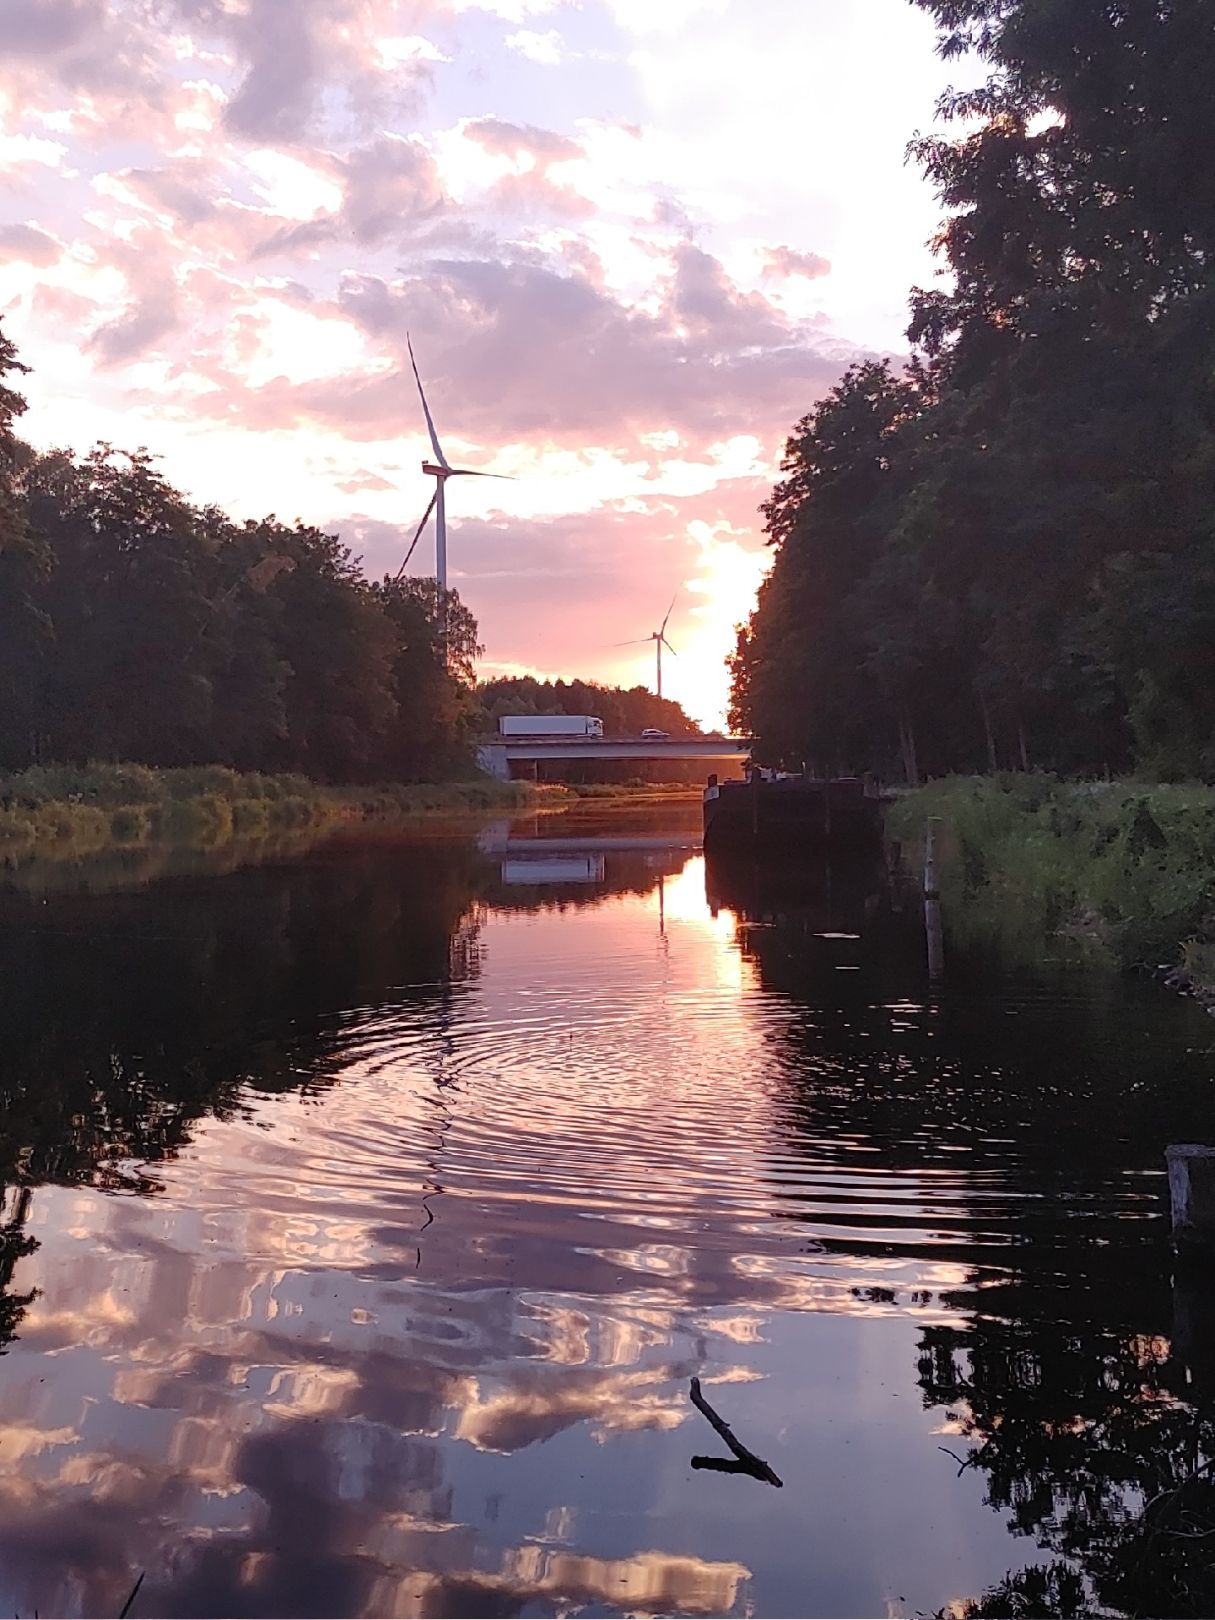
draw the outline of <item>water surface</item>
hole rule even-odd
[[[708,871],[695,847],[695,806],[338,841],[231,872],[17,871],[0,892],[0,1162],[6,1188],[0,1374],[0,1603],[19,1613],[115,1614],[143,1570],[134,1615],[930,1614],[1036,1564],[1130,1611],[1154,1581],[1155,1612],[1200,1612],[1142,1548],[1143,1500],[1186,1474],[1211,1434],[1205,1327],[1191,1297],[1172,1293],[1161,1168],[1164,1142],[1210,1134],[1213,1026],[1159,990],[1048,962],[1029,972],[953,950],[942,986],[927,986],[919,918],[871,873]],[[728,1455],[687,1395],[691,1376],[784,1486],[691,1467],[693,1455]]]

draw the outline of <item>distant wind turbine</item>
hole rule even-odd
[[[661,699],[662,695],[662,650],[664,646],[675,656],[675,650],[665,636],[666,628],[682,585],[676,591],[658,630],[652,632],[646,637],[614,644],[616,646],[641,645],[652,641],[655,647],[656,657],[656,696]]]
[[[450,477],[475,476],[508,479],[508,475],[451,467],[442,450],[422,385],[410,338],[407,333],[407,345],[434,456],[434,461],[422,460],[422,471],[435,480],[435,487],[429,504],[416,530],[396,577],[401,578],[433,512],[436,520],[436,576],[441,600],[447,589],[447,550],[445,486]]]

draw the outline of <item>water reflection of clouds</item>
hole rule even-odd
[[[320,1100],[247,1095],[245,1113],[198,1123],[181,1158],[157,1164],[158,1195],[114,1200],[89,1189],[40,1189],[32,1217],[43,1247],[21,1265],[20,1286],[41,1288],[0,1378],[0,1452],[23,1465],[0,1484],[0,1548],[20,1610],[116,1612],[141,1566],[149,1612],[460,1613],[598,1605],[616,1611],[725,1614],[750,1601],[751,1569],[794,1568],[806,1551],[766,1546],[761,1528],[736,1524],[737,1481],[690,1479],[689,1375],[729,1388],[749,1424],[791,1446],[824,1420],[804,1397],[805,1353],[785,1350],[784,1314],[826,1313],[838,1321],[922,1311],[908,1290],[960,1284],[966,1269],[928,1255],[866,1254],[842,1226],[832,1155],[788,1120],[790,1027],[805,1010],[759,988],[759,964],[738,949],[732,913],[708,914],[698,860],[663,885],[668,949],[655,958],[653,892],[570,913],[479,911],[476,978],[418,1001],[362,1002],[328,1021],[323,1041],[331,1084]],[[872,1213],[924,1221],[922,1184],[905,1180],[895,1202],[879,1170]],[[848,1352],[815,1342],[821,1366],[849,1368]],[[792,1521],[777,1514],[772,1532],[797,1537]],[[822,1232],[845,1238],[829,1253]]]
[[[609,1433],[646,1429],[676,1429],[689,1414],[682,1384],[690,1373],[685,1365],[661,1364],[633,1372],[565,1371],[558,1377],[530,1367],[511,1371],[494,1390],[487,1380],[472,1380],[470,1397],[461,1407],[453,1434],[483,1450],[511,1453],[547,1439],[574,1424],[587,1421],[596,1440],[603,1440]]]
[[[75,1311],[33,1311],[20,1345],[27,1355],[51,1349],[87,1375],[86,1407],[73,1425],[10,1427],[0,1437],[0,1455],[43,1462],[37,1486],[0,1484],[14,1570],[43,1544],[69,1549],[53,1606],[105,1608],[122,1581],[99,1552],[102,1539],[118,1532],[130,1555],[162,1570],[147,1598],[173,1613],[184,1582],[193,1601],[269,1613],[299,1602],[305,1588],[284,1572],[278,1526],[289,1497],[293,1541],[314,1497],[358,1504],[358,1530],[331,1536],[304,1559],[332,1603],[345,1590],[368,1612],[461,1612],[472,1601],[605,1602],[645,1611],[726,1612],[747,1572],[740,1565],[648,1553],[622,1559],[556,1558],[534,1548],[500,1549],[494,1569],[456,1521],[442,1462],[446,1443],[510,1455],[582,1424],[600,1443],[612,1433],[675,1428],[687,1417],[681,1389],[689,1368],[664,1361],[619,1372],[590,1360],[632,1363],[672,1336],[671,1312],[599,1320],[591,1300],[572,1310],[550,1300],[439,1294],[411,1288],[407,1305],[393,1286],[378,1286],[376,1324],[353,1321],[350,1274],[228,1263],[161,1291],[153,1279],[189,1261],[154,1242],[149,1253],[124,1259],[125,1288],[137,1288],[139,1309],[116,1310],[98,1237],[114,1204],[98,1199],[91,1245],[47,1231],[40,1259],[74,1281]],[[164,1521],[187,1525],[168,1573],[155,1547]],[[38,1407],[29,1390],[9,1382],[0,1392],[0,1406]],[[171,1421],[151,1450],[140,1446],[140,1431],[157,1412]],[[470,1359],[502,1358],[497,1375],[468,1376],[459,1369]],[[439,1532],[465,1544],[451,1554],[435,1551]],[[31,1522],[49,1539],[31,1547],[20,1531]],[[358,1567],[353,1589],[335,1571],[352,1559]],[[428,1574],[392,1575],[393,1565],[426,1565]],[[290,1482],[299,1471],[312,1480],[311,1495]],[[531,1364],[516,1359],[522,1346],[543,1354]],[[83,1492],[89,1505],[68,1537]],[[150,1212],[163,1233],[165,1208]],[[182,1347],[183,1328],[198,1343]],[[284,1244],[298,1250],[298,1230]]]

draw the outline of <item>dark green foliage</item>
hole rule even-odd
[[[786,476],[764,508],[768,531],[779,548],[772,573],[761,587],[757,609],[742,631],[733,664],[734,695],[731,719],[735,728],[760,735],[767,753],[785,762],[817,762],[831,769],[864,750],[877,699],[877,683],[857,658],[860,627],[854,608],[909,488],[905,463],[891,460],[903,426],[919,407],[917,383],[895,379],[885,364],[870,363],[851,369],[824,402],[798,424],[781,463]]]
[[[539,681],[532,677],[508,677],[482,682],[476,692],[492,731],[502,715],[588,714],[601,718],[606,735],[636,735],[646,728],[666,730],[672,737],[700,735],[700,729],[676,701],[657,697],[644,686],[627,689],[578,680]]]
[[[370,584],[338,537],[301,524],[289,527],[272,518],[237,525],[216,508],[196,508],[166,482],[146,451],[125,455],[102,444],[80,462],[63,451],[37,456],[15,438],[14,423],[25,404],[3,379],[19,367],[12,345],[0,333],[0,769],[118,759],[171,768],[218,763],[246,771],[297,772],[321,781],[406,780],[470,772],[476,625],[453,592],[441,604],[433,581]]]
[[[1072,772],[1134,767],[1170,778],[1215,774],[1215,552],[1211,497],[1215,458],[1215,186],[1203,157],[1215,135],[1215,104],[1205,89],[1215,71],[1215,29],[1201,0],[916,0],[938,21],[943,55],[975,50],[992,69],[984,86],[944,97],[942,112],[969,120],[966,136],[912,142],[949,213],[937,241],[951,278],[947,290],[913,291],[910,336],[921,356],[901,379],[873,364],[854,368],[795,430],[784,462],[785,479],[764,511],[778,559],[734,658],[734,721],[757,734],[773,759],[918,773],[1037,766]]]
[[[1128,784],[1062,782],[1042,772],[1011,776],[940,779],[901,799],[888,813],[890,835],[914,851],[929,816],[939,817],[942,890],[952,935],[984,944],[1018,967],[1071,952],[1097,953],[1123,968],[1175,966],[1209,993],[1209,953],[1215,938],[1215,791],[1204,785],[1158,785],[1148,794]]]
[[[29,745],[38,721],[33,696],[48,646],[51,626],[38,598],[51,564],[50,552],[31,531],[22,473],[30,454],[15,436],[14,424],[25,409],[24,399],[6,384],[9,374],[26,370],[19,362],[12,344],[0,329],[0,754],[7,747]]]
[[[435,583],[426,579],[384,580],[374,591],[380,611],[394,633],[394,650],[389,672],[390,688],[398,713],[382,774],[403,782],[468,775],[472,745],[483,724],[474,693],[474,662],[480,651],[475,620],[453,593],[449,602],[446,629],[448,668],[436,657],[435,624]]]
[[[136,765],[91,764],[86,766],[31,767],[24,772],[0,773],[0,861],[10,873],[28,861],[36,865],[60,857],[73,863],[89,858],[90,882],[99,882],[99,858],[119,847],[128,856],[137,848],[148,856],[147,868],[164,871],[173,851],[227,849],[233,858],[247,858],[255,845],[259,859],[289,836],[302,848],[297,835],[319,836],[336,824],[363,821],[389,822],[433,812],[455,815],[483,809],[513,810],[535,800],[535,789],[480,776],[444,782],[324,786],[297,774],[242,773],[218,766],[152,769]]]

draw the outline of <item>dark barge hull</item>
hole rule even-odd
[[[793,854],[808,851],[871,853],[881,848],[883,803],[875,787],[862,778],[817,779],[799,776],[765,781],[757,776],[750,781],[715,783],[711,780],[703,801],[705,854],[750,853]]]

